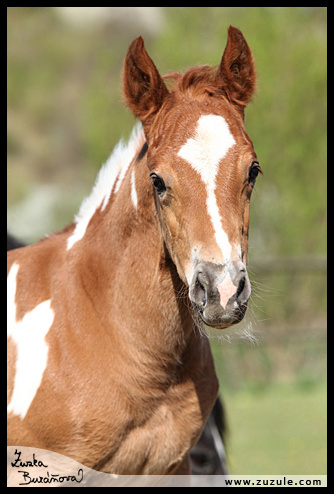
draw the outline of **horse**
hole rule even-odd
[[[248,241],[250,199],[260,167],[252,142],[244,128],[244,111],[254,92],[256,79],[253,57],[241,30],[230,26],[226,45],[219,67],[203,66],[190,67],[183,74],[174,72],[162,77],[146,50],[142,36],[132,42],[125,57],[122,76],[125,103],[139,120],[127,144],[120,142],[99,173],[91,194],[84,200],[74,221],[63,230],[29,246],[10,251],[8,255],[7,295],[8,301],[8,445],[27,446],[55,451],[97,470],[120,475],[189,474],[189,452],[200,436],[217,397],[219,385],[208,339],[205,335],[204,325],[222,330],[241,321],[245,314],[251,291],[246,265]]]
[[[226,414],[224,404],[218,394],[216,401],[199,439],[189,452],[191,471],[192,475],[227,475],[228,473],[226,453],[224,444],[226,439],[227,425]],[[24,242],[7,231],[7,251],[26,246]]]

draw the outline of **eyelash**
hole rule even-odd
[[[253,187],[256,181],[258,174],[259,173],[263,174],[258,162],[253,162],[249,170],[248,179],[249,184]]]
[[[164,180],[160,177],[154,173],[152,173],[150,174],[150,178],[152,181],[153,185],[157,192],[160,197],[161,197],[165,194],[166,190],[166,186]]]

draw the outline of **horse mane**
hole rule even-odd
[[[184,73],[178,72],[170,72],[163,76],[163,80],[167,80],[167,84],[170,90],[174,93],[179,93],[183,95],[188,95],[200,99],[209,95],[210,96],[224,97],[230,101],[230,98],[227,89],[218,83],[216,79],[217,68],[216,66],[202,65],[198,65],[189,68]]]
[[[201,65],[196,65],[187,69],[184,73],[178,72],[171,72],[166,74],[162,78],[167,81],[167,85],[174,94],[187,95],[198,100],[202,100],[208,96],[212,97],[225,98],[230,103],[235,103],[242,107],[246,106],[245,102],[232,96],[230,93],[223,80],[217,77],[217,66]]]

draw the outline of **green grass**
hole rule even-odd
[[[286,474],[296,475],[309,474],[322,475],[326,473],[326,386],[324,382],[312,386],[296,384],[287,384],[275,383],[261,390],[255,391],[251,389],[241,390],[235,393],[224,393],[223,397],[226,406],[230,433],[227,445],[230,473],[235,475]]]

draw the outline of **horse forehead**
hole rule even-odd
[[[232,133],[229,125],[225,118],[221,116],[213,114],[202,115],[197,122],[193,133],[181,147],[178,152],[178,156],[186,160],[200,175],[206,186],[213,186],[219,167],[221,161],[227,153],[236,143],[236,141]]]

